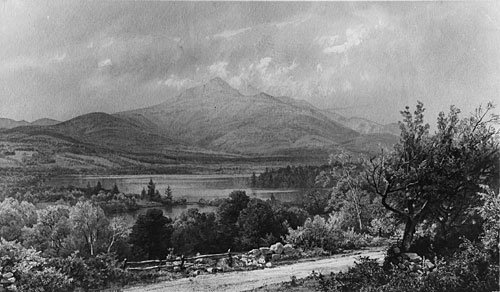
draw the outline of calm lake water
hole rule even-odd
[[[246,194],[252,198],[259,198],[265,200],[269,199],[273,196],[278,200],[284,202],[294,202],[299,201],[304,191],[294,189],[256,189],[250,188],[248,182],[251,174],[206,174],[202,175],[119,175],[109,176],[77,175],[59,176],[51,178],[46,184],[56,187],[67,186],[86,187],[89,182],[91,186],[95,186],[99,180],[105,189],[111,189],[116,182],[120,192],[139,194],[143,188],[146,188],[151,178],[162,195],[169,185],[175,198],[184,198],[189,202],[197,202],[201,199],[210,200],[218,198],[227,198],[230,193],[235,190],[244,190]],[[170,208],[164,208],[164,213],[172,217],[176,217],[181,213],[189,208],[197,208],[203,211],[214,211],[215,207],[202,207],[194,205],[188,206],[177,206]],[[134,217],[146,212],[145,208],[130,214]]]

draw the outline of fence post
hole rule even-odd
[[[184,264],[185,260],[184,253],[181,257],[181,261],[180,268],[182,271],[184,268]]]
[[[228,263],[229,267],[232,267],[233,265],[233,260],[231,254],[231,249],[228,249]]]

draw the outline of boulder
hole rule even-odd
[[[283,252],[288,255],[289,254],[295,254],[297,252],[295,248],[290,244],[285,244],[283,248]]]
[[[261,254],[261,250],[259,249],[251,249],[253,250],[249,251],[249,254],[253,255],[255,257],[259,257]]]
[[[428,270],[432,270],[435,266],[431,261],[426,259],[424,262],[424,268],[425,266]]]
[[[2,277],[6,279],[13,277],[15,275],[11,272],[8,272],[2,275]]]
[[[414,262],[421,262],[422,260],[422,259],[418,254],[414,253],[405,253],[404,255],[409,261]]]
[[[282,243],[279,242],[275,244],[270,247],[270,249],[273,253],[278,254],[282,254],[284,249],[284,247]]]
[[[273,266],[271,262],[269,262],[265,264],[265,267],[269,268]]]
[[[205,270],[209,273],[215,273],[215,271],[213,267],[210,267]]]
[[[281,259],[281,255],[279,254],[273,254],[271,260],[273,262],[279,261]]]
[[[265,264],[266,262],[266,260],[264,256],[260,256],[257,260],[257,263],[260,264]]]
[[[258,249],[260,250],[262,255],[267,255],[272,253],[272,252],[269,247],[262,247]]]

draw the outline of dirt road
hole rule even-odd
[[[345,271],[348,267],[353,265],[355,259],[361,256],[368,256],[372,258],[383,258],[384,253],[381,251],[367,251],[360,254],[347,256],[341,256],[314,261],[304,262],[252,271],[223,273],[211,275],[202,275],[195,277],[181,279],[142,286],[126,288],[123,292],[144,292],[148,291],[163,292],[171,291],[176,292],[187,292],[214,291],[218,292],[225,291],[244,291],[254,289],[267,285],[290,281],[291,275],[301,278],[307,277],[313,270],[325,274],[332,272]]]

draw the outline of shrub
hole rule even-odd
[[[299,247],[306,249],[310,249],[318,247],[331,252],[336,250],[342,245],[343,235],[339,225],[339,217],[332,215],[327,219],[317,215],[313,219],[309,218],[306,221],[303,226],[300,226],[295,229],[289,229],[289,234],[286,236],[285,241]]]

